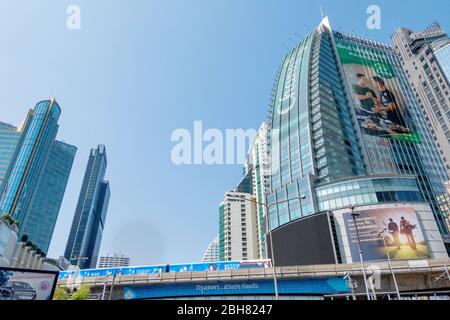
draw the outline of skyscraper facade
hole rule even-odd
[[[257,215],[255,201],[255,197],[251,193],[237,192],[227,192],[224,197],[224,202],[220,205],[219,238],[219,255],[221,261],[250,260],[258,259],[257,219]]]
[[[219,248],[219,237],[217,236],[208,246],[208,247],[205,252],[202,259],[202,262],[207,263],[212,262],[210,263],[221,261],[220,259]]]
[[[417,243],[400,238],[393,240],[403,252],[392,256],[396,258],[447,257],[442,236],[447,237],[446,213],[441,211],[436,198],[445,191],[443,182],[448,180],[448,174],[430,131],[424,122],[422,113],[410,87],[398,56],[389,45],[332,31],[327,17],[317,28],[287,54],[277,77],[269,121],[269,140],[271,159],[271,184],[267,199],[269,209],[269,225],[274,244],[273,256],[279,265],[354,262],[358,257],[355,247],[355,223],[364,227],[363,242],[368,260],[384,259],[380,247],[382,240],[376,236],[383,233],[388,226],[406,226],[408,221],[414,221]],[[360,219],[353,221],[350,213],[357,213]]]
[[[72,263],[84,268],[94,268],[97,264],[98,256],[110,198],[110,193],[109,182],[105,180],[105,176],[107,165],[107,160],[105,146],[100,145],[95,149],[91,150],[74,218],[72,224],[64,256]]]
[[[265,221],[266,215],[266,199],[265,195],[268,193],[270,184],[270,161],[268,149],[268,125],[264,122],[260,128],[257,135],[250,148],[247,156],[244,168],[245,174],[250,176],[252,180],[252,190],[250,191],[255,198],[256,202],[257,222],[257,235],[258,257],[263,260],[266,256],[265,243],[266,225]]]
[[[38,102],[34,109],[29,111],[23,123],[16,133],[10,133],[14,137],[13,145],[17,144],[14,153],[11,149],[8,154],[9,165],[5,175],[8,182],[0,206],[0,212],[11,215],[19,224],[20,235],[26,234],[31,242],[42,251],[46,253],[49,247],[56,221],[58,215],[76,151],[75,147],[66,144],[55,140],[58,129],[58,121],[61,110],[55,99]],[[10,137],[1,143],[6,144]]]
[[[107,254],[109,255],[99,257],[99,261],[98,264],[98,268],[109,268],[126,267],[130,266],[130,258],[122,254],[117,254],[111,255]]]
[[[392,37],[393,47],[400,56],[401,63],[407,75],[407,79],[411,86],[421,109],[425,115],[424,119],[431,129],[433,137],[437,143],[441,156],[446,164],[448,170],[450,170],[450,39],[439,24],[435,23],[419,33],[406,28],[399,28]]]
[[[58,141],[54,141],[49,152],[48,156],[37,183],[37,190],[31,199],[31,203],[22,224],[20,235],[27,234],[33,242],[44,252],[48,252],[49,247],[56,223],[61,204],[63,199],[75,155],[77,150],[74,146]]]
[[[219,205],[219,229],[218,248],[219,258],[221,261],[263,259],[266,257],[265,239],[266,233],[266,194],[269,190],[270,178],[270,161],[268,147],[268,125],[263,123],[251,145],[244,164],[243,171],[243,177],[233,191],[225,194],[224,202]]]
[[[14,126],[1,122],[0,123],[0,203],[1,203],[3,192],[6,187],[7,175],[9,167],[11,163],[15,153],[21,136],[19,130]]]

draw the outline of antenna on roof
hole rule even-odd
[[[321,4],[320,7],[319,5],[322,19],[324,18],[324,15],[323,10]]]

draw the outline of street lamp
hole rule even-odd
[[[355,287],[356,287],[351,276],[352,276],[352,274],[351,272],[347,272],[344,276],[343,278],[344,280],[348,280],[348,283],[351,290],[353,300],[357,300],[355,292]]]
[[[266,213],[264,221],[265,224],[266,236],[269,235],[270,237],[270,248],[272,256],[271,260],[272,262],[273,275],[275,295],[275,300],[279,300],[278,282],[277,278],[275,261],[275,257],[273,246],[273,236],[272,231],[269,227],[269,216],[270,208],[275,205],[288,202],[295,200],[303,200],[307,197],[304,195],[299,196],[301,197],[296,197],[289,199],[277,202],[272,203],[268,205],[264,203],[244,197],[244,198],[236,196],[231,196],[228,198],[232,198],[247,201],[264,206],[266,209]]]
[[[88,257],[84,257],[78,256],[79,257],[74,257],[69,261],[75,261],[73,260],[77,261],[77,266],[80,268],[81,267],[80,264],[81,261],[85,261],[89,259]]]
[[[352,216],[355,228],[357,240],[359,255],[362,268],[362,270],[367,297],[368,300],[371,300],[369,291],[368,287],[366,274],[364,261],[360,242],[358,226],[357,225],[356,218],[360,216],[361,215],[353,210],[355,209],[352,205],[351,209],[352,211],[351,216]]]
[[[378,238],[382,238],[386,252],[386,256],[387,254],[389,268],[391,272],[393,279],[396,292],[397,296],[400,301],[401,297],[397,282],[396,278],[392,265],[390,255],[386,242],[384,235],[384,234],[387,229],[385,228],[378,234]]]
[[[113,274],[113,278],[112,280],[110,292],[108,301],[109,300],[113,299],[112,298],[114,288],[115,280],[117,275],[121,275],[122,273],[122,271],[118,270],[120,271],[115,270]]]

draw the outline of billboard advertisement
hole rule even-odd
[[[337,37],[336,42],[339,57],[343,67],[345,76],[350,88],[352,98],[354,101],[355,111],[361,130],[364,135],[379,137],[380,143],[383,143],[384,139],[391,139],[415,143],[421,143],[420,135],[414,128],[408,119],[407,104],[398,79],[391,64],[389,63],[388,59],[379,52],[369,52],[356,45]]]
[[[9,268],[0,267],[0,300],[50,300],[52,299],[58,276],[58,272],[34,270],[29,270]]]
[[[429,251],[414,208],[385,208],[383,209],[374,209],[358,211],[359,217],[356,218],[359,237],[363,254],[364,260],[382,260],[387,259],[387,253],[389,253],[391,259],[418,259],[429,258]],[[359,261],[359,255],[356,228],[350,211],[344,214],[345,226],[351,254],[353,261]]]

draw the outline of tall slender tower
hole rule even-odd
[[[11,215],[18,223],[21,236],[26,234],[31,242],[42,251],[46,253],[49,247],[71,169],[76,151],[76,147],[54,140],[58,130],[58,121],[61,110],[55,99],[40,101],[35,107],[29,111],[22,125],[18,128],[16,134],[9,130],[9,135],[3,135],[0,144],[5,146],[9,144],[10,148],[6,155],[9,164],[4,177],[8,182],[4,189],[4,195],[1,200],[0,207],[0,212]]]
[[[98,256],[110,198],[110,193],[109,182],[104,180],[107,166],[107,160],[105,146],[100,145],[95,149],[91,150],[80,194],[68,241],[64,255],[72,264],[76,264],[81,268],[95,268],[97,264]]]

